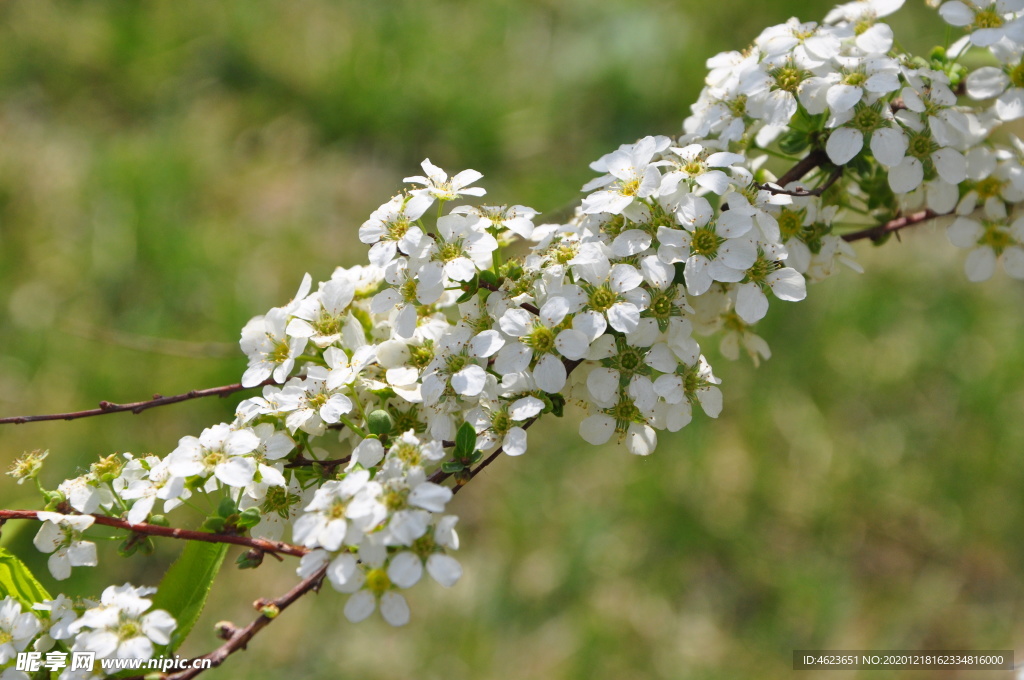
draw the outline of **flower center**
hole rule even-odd
[[[780,230],[785,240],[795,237],[802,231],[804,212],[785,209],[783,209],[777,218]]]
[[[919,132],[911,137],[908,147],[908,153],[913,156],[923,161],[928,160],[932,152],[938,148],[938,146],[927,132]]]
[[[851,126],[864,132],[871,131],[881,126],[883,119],[879,111],[872,107],[861,104],[857,108],[851,122]]]
[[[1003,185],[1003,183],[999,178],[990,176],[976,183],[974,188],[982,202],[989,198],[999,196]]]
[[[287,342],[282,340],[275,342],[273,350],[269,354],[269,358],[272,363],[283,363],[290,358],[290,348]]]
[[[341,327],[342,323],[340,318],[329,315],[326,310],[322,310],[317,320],[312,325],[319,336],[329,336],[341,333]]]
[[[599,312],[603,312],[607,310],[617,302],[618,295],[605,286],[602,286],[593,290],[590,296],[589,301],[591,308]]]
[[[203,456],[202,461],[203,465],[208,469],[216,467],[219,464],[227,460],[227,456],[222,450],[210,450]]]
[[[974,26],[981,29],[990,28],[997,28],[1003,25],[1004,21],[1000,14],[991,8],[978,12],[975,16]]]
[[[627,196],[635,196],[639,190],[641,183],[639,177],[622,183],[620,190],[620,193]]]
[[[385,570],[381,568],[370,569],[366,576],[366,586],[369,591],[378,597],[391,588],[391,582]]]
[[[492,429],[495,433],[500,435],[505,433],[511,428],[511,420],[505,412],[501,411],[492,412]]]
[[[795,93],[803,79],[803,75],[799,69],[793,66],[786,66],[778,69],[773,73],[777,88],[788,92]]]
[[[1010,80],[1014,87],[1024,88],[1024,59],[1019,64],[1012,69],[1009,74]]]
[[[525,339],[525,344],[540,353],[550,352],[554,347],[555,343],[555,334],[550,328],[538,324],[533,328]]]
[[[116,633],[121,640],[130,640],[144,635],[141,626],[138,621],[131,619],[122,619]]]
[[[697,229],[693,235],[691,243],[691,249],[696,253],[704,256],[710,259],[714,258],[720,245],[724,240],[719,237],[713,228],[709,226],[705,226]]]
[[[860,86],[866,82],[867,78],[866,74],[859,72],[854,72],[849,74],[848,74],[843,78],[843,82],[848,85],[855,86]]]
[[[1004,250],[1012,244],[1013,240],[1011,234],[1005,229],[1005,225],[995,222],[984,221],[985,232],[978,241],[979,245],[991,247],[995,251],[996,255],[1000,255]]]

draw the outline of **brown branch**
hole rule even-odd
[[[757,184],[758,188],[775,194],[799,197],[820,196],[834,184],[843,175],[843,166],[837,166],[825,181],[819,186],[810,190],[801,187],[791,190],[784,189],[774,183],[770,183]]]
[[[19,416],[0,418],[0,424],[22,424],[32,422],[60,420],[71,420],[128,411],[137,414],[152,408],[194,399],[214,396],[225,397],[233,393],[275,383],[272,379],[250,387],[244,387],[240,384],[234,384],[191,391],[186,393],[170,396],[154,395],[152,399],[144,401],[129,403],[116,403],[105,401],[99,402],[99,408],[73,412],[41,415]]]
[[[815,169],[821,166],[829,161],[828,157],[824,150],[816,149],[794,165],[793,167],[777,180],[777,184],[784,186],[788,184],[799,180]]]
[[[890,234],[905,228],[919,224],[943,215],[928,209],[905,216],[901,216],[882,224],[863,230],[842,235],[843,240],[849,242],[865,239],[876,241]]]
[[[274,554],[281,553],[300,557],[309,552],[309,548],[282,542],[229,534],[220,534],[169,527],[145,523],[133,524],[121,519],[104,515],[84,515],[94,517],[96,524],[141,534],[187,540],[238,545],[256,549],[266,553]],[[42,521],[38,516],[38,512],[33,510],[0,510],[0,523],[12,519],[24,519]]]
[[[333,468],[347,463],[351,460],[351,456],[346,456],[339,459],[327,459],[323,460],[307,459],[300,454],[294,459],[283,466],[286,468],[295,468],[319,465],[326,468]]]

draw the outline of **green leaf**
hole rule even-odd
[[[34,604],[52,598],[25,564],[19,560],[16,556],[0,547],[0,598],[11,596],[18,600],[27,610]]]
[[[153,609],[163,609],[170,613],[179,622],[171,641],[170,650],[175,649],[184,641],[195,624],[203,609],[213,582],[225,558],[228,548],[228,544],[189,541],[181,555],[169,568],[163,578],[153,599]]]
[[[469,422],[464,422],[457,432],[455,441],[456,445],[455,449],[456,457],[464,457],[472,453],[476,447],[477,435],[473,426]]]
[[[456,461],[444,461],[441,466],[442,471],[448,474],[453,474],[459,472],[464,469],[465,466],[461,463]]]

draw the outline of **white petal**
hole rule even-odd
[[[349,621],[356,623],[364,620],[376,609],[376,601],[372,594],[365,590],[361,590],[349,598],[344,608],[344,614]]]
[[[653,452],[657,444],[657,438],[656,433],[652,428],[645,424],[631,423],[627,429],[626,438],[626,445],[631,454],[645,456]]]
[[[966,90],[969,96],[975,99],[982,100],[996,97],[1003,93],[1009,83],[1009,78],[1001,69],[990,66],[983,66],[970,73],[966,80]]]
[[[806,279],[798,272],[792,268],[787,267],[768,274],[767,281],[773,292],[778,299],[786,301],[799,301],[806,298]]]
[[[892,167],[900,164],[905,156],[909,141],[905,133],[899,130],[890,127],[886,127],[874,131],[871,136],[870,147],[873,155],[883,166]]]
[[[837,113],[842,113],[852,109],[855,104],[860,101],[863,96],[863,91],[860,87],[842,84],[838,84],[829,89],[826,96],[826,100],[830,108]]]
[[[977,222],[963,217],[959,217],[947,228],[947,235],[952,245],[961,248],[974,248],[985,231],[982,226]]]
[[[587,336],[583,333],[577,330],[571,329],[564,329],[556,336],[555,345],[561,355],[569,359],[574,360],[583,358],[587,353],[589,349],[589,342]]]
[[[858,130],[852,128],[842,127],[832,132],[826,143],[826,151],[830,160],[837,165],[843,165],[856,156],[863,146],[863,134]]]
[[[906,157],[899,165],[894,167],[890,170],[888,179],[890,187],[896,194],[904,194],[914,190],[920,185],[923,179],[923,168],[920,160],[914,157]]]
[[[974,249],[970,252],[965,261],[965,272],[968,279],[973,282],[978,282],[987,280],[992,276],[995,270],[996,262],[996,256],[991,247],[985,246]]]
[[[462,568],[457,560],[447,555],[439,553],[434,553],[427,559],[427,570],[431,577],[441,585],[445,587],[451,587],[462,577]]]
[[[388,577],[393,583],[401,588],[408,588],[414,585],[420,580],[423,570],[423,564],[419,557],[411,552],[407,551],[403,551],[393,557],[388,567],[387,572]]]
[[[735,309],[740,318],[748,324],[756,323],[762,319],[767,313],[769,305],[767,298],[758,284],[752,282],[739,285]]]
[[[611,437],[615,430],[615,420],[609,416],[602,414],[595,414],[583,420],[580,424],[579,431],[582,438],[589,443],[595,445],[600,445],[606,443]]]
[[[216,477],[226,484],[233,487],[240,488],[244,487],[252,482],[256,469],[256,465],[254,460],[250,458],[233,457],[228,460],[221,463],[216,466],[214,471]]]
[[[451,379],[451,384],[454,390],[459,394],[472,397],[480,394],[483,390],[486,383],[487,373],[481,366],[473,364],[467,366],[453,375]]]
[[[1024,248],[1013,246],[1006,249],[1003,253],[1003,262],[1004,268],[1008,275],[1016,279],[1024,279]]]
[[[965,4],[957,0],[953,0],[948,2],[943,3],[939,9],[939,13],[946,22],[954,26],[969,26],[974,20],[974,12]]]
[[[587,377],[587,387],[590,393],[598,403],[607,404],[613,402],[616,398],[618,392],[620,375],[619,371],[609,368],[602,367],[592,370]]]
[[[546,354],[538,362],[533,373],[535,382],[538,388],[552,394],[560,392],[565,385],[567,376],[566,369],[562,362],[558,358],[551,354]]]
[[[957,150],[950,148],[943,148],[933,153],[932,158],[939,176],[945,181],[954,185],[958,184],[966,178],[966,163],[963,155]]]
[[[527,433],[522,427],[512,427],[506,434],[502,444],[502,448],[505,453],[510,456],[519,456],[526,452],[527,448]]]
[[[396,592],[390,591],[382,594],[380,602],[381,613],[386,622],[395,627],[406,625],[410,618],[410,611],[407,603],[404,597]]]
[[[630,303],[621,302],[613,305],[607,311],[607,315],[609,323],[614,329],[626,333],[631,333],[638,327],[640,320],[640,311],[636,306]]]

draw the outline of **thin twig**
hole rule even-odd
[[[834,184],[843,175],[843,166],[838,166],[833,171],[826,180],[826,181],[816,188],[809,190],[802,187],[798,187],[792,190],[788,190],[776,185],[776,183],[770,183],[758,184],[758,188],[775,194],[799,197],[820,196]]]
[[[913,226],[944,215],[928,209],[907,215],[898,217],[883,224],[859,231],[842,235],[843,240],[849,242],[865,239],[878,240],[887,235],[908,227]]]
[[[339,459],[328,459],[322,460],[308,459],[300,454],[294,459],[283,466],[286,468],[294,468],[312,466],[318,465],[327,468],[333,468],[347,463],[351,460],[351,456],[346,456]]]
[[[156,394],[149,400],[130,403],[116,403],[102,400],[99,404],[99,408],[72,412],[42,415],[16,416],[0,418],[0,424],[22,424],[32,422],[63,420],[72,420],[89,417],[129,411],[135,415],[152,408],[194,399],[214,396],[225,397],[236,392],[274,384],[273,380],[268,380],[251,387],[244,387],[240,384],[234,384],[191,391],[186,393],[170,396]]]
[[[257,549],[263,552],[274,554],[281,553],[300,557],[309,552],[309,548],[282,542],[229,534],[220,534],[169,527],[145,523],[133,524],[121,519],[104,515],[82,515],[94,517],[95,524],[124,530],[140,534],[187,540],[238,545]],[[38,511],[30,510],[0,510],[0,522],[12,519],[24,519],[42,521],[38,516]]]
[[[783,186],[801,179],[813,170],[821,166],[829,160],[827,154],[822,149],[816,149],[794,165],[793,167],[777,180],[777,184]]]

